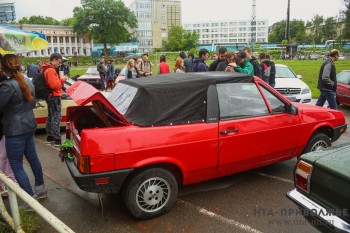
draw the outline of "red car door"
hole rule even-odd
[[[350,106],[350,71],[341,71],[337,76],[337,99],[340,104],[344,104],[345,105]]]
[[[257,86],[253,83],[248,84],[244,83],[217,84],[220,110],[219,133],[219,171],[220,175],[228,174],[249,169],[281,160],[290,157],[293,153],[295,149],[299,138],[300,128],[300,123],[298,115],[293,115],[286,112],[286,104],[282,101],[274,94],[263,87],[261,88],[271,108],[268,108]]]

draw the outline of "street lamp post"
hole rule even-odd
[[[291,51],[291,46],[289,46],[290,40],[290,0],[288,0],[287,13],[286,25],[285,36],[286,41],[287,39],[286,52],[289,56],[291,59],[290,49]]]

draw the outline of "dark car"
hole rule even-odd
[[[337,100],[338,104],[342,104],[345,105],[350,106],[350,70],[342,70],[337,76]]]
[[[316,228],[324,232],[350,232],[350,155],[350,144],[340,146],[323,150],[320,150],[305,154],[300,157],[295,168],[294,177],[295,189],[287,193],[287,197],[299,206],[304,217]]]
[[[83,81],[88,83],[92,85],[98,89],[100,89],[100,78],[99,73],[96,66],[90,66],[87,70],[85,74],[77,78],[78,81]]]

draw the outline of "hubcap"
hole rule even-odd
[[[161,178],[158,177],[154,177],[147,180],[142,183],[139,187],[136,194],[136,202],[139,208],[142,210],[146,212],[154,212],[160,209],[165,206],[168,201],[170,197],[171,192],[169,183],[165,180]]]
[[[316,151],[320,150],[324,148],[327,148],[328,146],[328,144],[323,140],[316,142],[311,149],[311,151]]]

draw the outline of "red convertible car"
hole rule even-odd
[[[121,80],[106,99],[100,92],[85,82],[76,82],[66,91],[79,106],[67,108],[67,138],[73,141],[73,161],[66,161],[69,170],[77,185],[82,189],[90,192],[115,193],[121,191],[126,207],[135,218],[145,219],[155,217],[167,212],[176,200],[179,186],[203,181],[294,158],[306,152],[328,147],[344,133],[347,126],[342,112],[300,103],[292,103],[282,95],[258,78],[244,74],[224,72],[169,74],[155,77]]]

